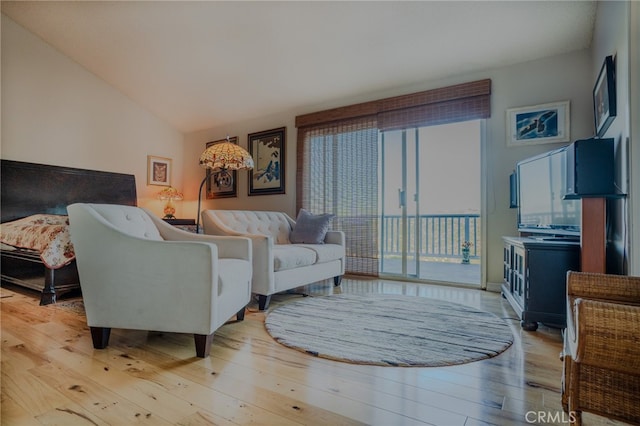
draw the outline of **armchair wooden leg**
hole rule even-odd
[[[261,311],[266,310],[268,307],[270,302],[271,296],[271,295],[266,296],[264,295],[258,295],[259,309]]]
[[[563,354],[563,374],[561,384],[561,402],[563,409],[566,413],[569,413],[569,390],[571,371],[571,366],[572,360],[570,356],[566,354]]]
[[[197,357],[204,358],[209,356],[212,342],[213,340],[213,333],[208,335],[194,334],[194,337],[196,349],[196,353]]]
[[[341,285],[342,277],[343,276],[335,276],[334,279],[334,286],[339,286]]]
[[[103,349],[107,347],[109,340],[111,328],[99,327],[90,327],[93,344],[94,349]]]
[[[573,413],[573,417],[574,421],[573,426],[582,426],[582,412],[580,411],[574,411]]]
[[[236,315],[237,319],[237,321],[243,321],[245,316],[245,308],[247,307],[243,307],[240,311],[238,311]]]

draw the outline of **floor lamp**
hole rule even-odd
[[[244,149],[238,145],[230,142],[228,135],[226,142],[218,143],[214,144],[209,147],[201,154],[199,162],[201,166],[207,169],[206,175],[200,185],[199,189],[197,215],[196,233],[199,233],[201,200],[202,189],[205,183],[215,171],[217,175],[216,181],[226,186],[233,184],[233,177],[229,170],[253,169],[254,163],[250,154]]]

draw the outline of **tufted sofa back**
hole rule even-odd
[[[153,240],[161,240],[163,239],[154,223],[145,211],[137,207],[121,205],[97,204],[87,204],[92,209],[101,217],[120,231],[135,237]]]
[[[226,210],[209,210],[208,212],[223,225],[236,232],[247,234],[258,234],[271,236],[276,244],[289,244],[289,236],[291,232],[293,221],[289,216],[282,212],[262,211]]]

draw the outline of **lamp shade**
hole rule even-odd
[[[183,199],[183,194],[176,189],[170,186],[169,186],[158,192],[158,198],[161,200],[176,200],[178,201]]]
[[[214,169],[218,168],[228,170],[252,169],[255,166],[251,155],[244,149],[238,145],[227,141],[225,142],[214,144],[206,149],[201,155],[199,161],[201,166],[210,169]]]

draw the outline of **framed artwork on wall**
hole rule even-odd
[[[570,101],[557,102],[526,107],[515,108],[507,109],[506,119],[507,139],[507,146],[520,146],[524,145],[553,143],[570,141]]]
[[[249,171],[249,195],[285,194],[285,149],[286,127],[281,127],[276,129],[250,134],[248,136],[248,143],[249,151],[254,161],[254,169]]]
[[[148,155],[147,158],[148,167],[147,180],[147,185],[171,186],[172,159],[167,158]]]
[[[612,56],[607,56],[603,64],[595,84],[593,91],[593,98],[594,116],[596,135],[601,136],[604,134],[617,114],[616,107],[616,98],[615,75],[614,61]]]
[[[213,169],[209,177],[206,182],[206,199],[229,198],[237,197],[237,171],[235,170],[228,171],[228,174],[220,173],[220,169]],[[229,141],[234,144],[238,144],[238,137],[232,137],[206,143],[206,149],[213,145]]]

